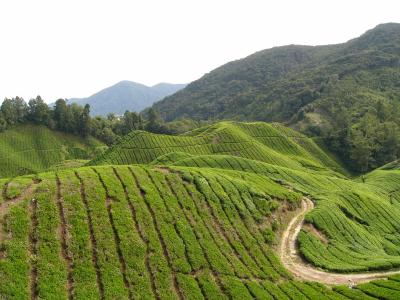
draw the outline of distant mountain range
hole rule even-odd
[[[122,81],[114,85],[104,89],[87,98],[74,98],[68,99],[70,103],[75,102],[81,105],[89,104],[91,108],[91,116],[100,115],[104,116],[111,112],[121,116],[126,110],[139,112],[153,104],[153,103],[166,97],[185,87],[187,84],[178,84],[160,83],[151,87],[138,83],[130,81]]]

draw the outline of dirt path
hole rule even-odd
[[[348,274],[335,273],[325,272],[316,268],[309,264],[305,263],[299,255],[296,245],[297,237],[303,225],[305,214],[314,208],[313,202],[309,198],[304,198],[302,202],[302,207],[300,212],[292,218],[288,226],[283,233],[281,243],[279,247],[279,256],[284,266],[297,278],[303,280],[320,282],[321,283],[331,285],[336,284],[361,283],[395,274],[399,274],[400,271],[375,272]]]

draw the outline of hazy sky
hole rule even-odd
[[[47,101],[63,98],[88,96],[121,80],[130,80],[152,85],[161,82],[183,83],[192,81],[226,62],[244,57],[258,50],[286,44],[305,44],[309,45],[339,43],[358,36],[379,23],[400,22],[400,0],[363,1],[359,0],[337,0],[333,1],[315,0],[290,1],[248,0],[239,1],[231,0],[164,0],[156,1],[146,0],[136,1],[110,0],[106,1],[72,0],[0,0],[0,99],[19,95],[27,99],[39,94]]]

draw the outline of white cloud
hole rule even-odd
[[[358,35],[380,23],[389,22],[400,22],[400,5],[398,0],[362,1],[319,1],[315,0],[289,1],[244,0],[240,1],[214,0],[192,1],[188,0],[150,1],[125,1],[121,0],[105,1],[72,0],[66,1],[56,0],[14,1],[0,0],[0,98],[20,95],[27,99],[38,94],[50,101],[60,97],[88,96],[102,88],[122,80],[132,80],[150,85],[163,81],[176,83],[189,82],[198,78],[210,70],[231,60],[241,58],[261,49],[288,44],[323,44],[343,42]]]

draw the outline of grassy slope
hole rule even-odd
[[[260,122],[252,123],[222,122],[202,128],[181,136],[173,136],[159,135],[138,131],[130,133],[119,143],[92,161],[91,164],[127,164],[136,163],[147,164],[161,156],[173,152],[185,152],[189,154],[226,154],[244,157],[294,169],[310,169],[329,172],[335,171],[344,172],[342,168],[319,148],[312,140],[288,128],[275,124],[269,124]]]
[[[292,281],[290,275],[283,269],[272,250],[270,237],[273,232],[270,224],[274,213],[282,206],[293,208],[297,206],[301,195],[284,188],[265,177],[243,172],[239,178],[237,172],[192,168],[166,170],[141,166],[106,166],[93,168],[83,168],[39,175],[35,181],[17,178],[3,188],[6,195],[10,185],[15,186],[13,196],[23,195],[19,202],[12,206],[8,214],[5,230],[10,233],[2,246],[2,258],[0,262],[0,295],[8,299],[28,299],[32,292],[42,299],[65,299],[73,294],[76,299],[113,299],[146,298],[175,299],[179,297],[187,299],[255,299],[285,299],[308,294],[318,298],[330,293],[339,299],[339,295],[320,286]],[[30,188],[30,194],[23,193]]]
[[[364,177],[365,183],[308,171],[294,170],[248,159],[234,157],[223,155],[204,155],[187,157],[174,161],[170,160],[168,164],[176,166],[231,169],[260,174],[281,183],[291,186],[314,199],[317,204],[317,208],[307,215],[306,221],[314,226],[328,241],[327,243],[312,231],[303,231],[300,236],[300,249],[305,258],[317,266],[331,271],[348,272],[396,268],[400,267],[400,242],[398,238],[400,211],[400,192],[398,188],[400,181],[400,171],[376,171]]]
[[[154,159],[150,164],[192,167],[232,169],[261,174],[277,181],[283,182],[312,197],[317,203],[317,208],[305,218],[313,230],[304,230],[300,235],[300,249],[305,258],[317,266],[328,270],[344,272],[363,271],[395,268],[400,267],[400,240],[397,233],[400,228],[400,207],[393,203],[394,194],[385,178],[374,185],[373,178],[364,184],[358,180],[351,180],[332,170],[343,171],[338,164],[320,149],[313,141],[294,131],[276,124],[222,122],[199,129],[182,136],[173,137],[137,132],[130,134],[120,143],[92,162],[92,164],[114,164],[147,163]],[[400,179],[385,171],[383,177],[391,178],[392,185],[400,184]],[[314,232],[320,232],[320,238]]]
[[[6,131],[0,134],[0,177],[10,177],[22,174],[40,172],[57,165],[61,167],[66,160],[85,159],[89,159],[100,153],[104,147],[102,143],[92,138],[87,140],[60,132],[52,131],[45,127],[32,125],[23,125]]]
[[[309,224],[301,233],[299,240],[300,250],[309,261],[322,268],[344,272],[399,267],[400,242],[398,237],[400,214],[399,170],[377,170],[355,180],[348,179],[327,167],[335,164],[313,145],[302,148],[296,141],[305,139],[292,131],[263,124],[222,123],[176,138],[139,133],[130,135],[132,149],[112,148],[97,162],[123,155],[117,163],[143,153],[137,146],[139,142],[160,155],[152,164],[124,166],[93,166],[50,173],[1,181],[2,189],[0,204],[15,199],[19,200],[8,209],[4,230],[6,234],[0,249],[0,298],[27,299],[33,293],[44,299],[64,299],[72,295],[78,299],[119,298],[206,299],[398,299],[400,284],[398,276],[361,285],[354,289],[335,287],[333,291],[317,284],[294,281],[281,265],[273,251],[279,241],[275,236],[283,226],[287,214],[298,206],[303,193],[316,200],[316,208],[305,217]],[[257,161],[261,154],[240,149],[216,152],[202,150],[235,145],[249,139],[261,153],[272,156]],[[199,145],[197,154],[188,144],[193,141],[208,141]],[[150,155],[144,157],[148,163],[154,156]],[[277,155],[286,159],[273,161]],[[128,137],[121,144],[127,145]]]

